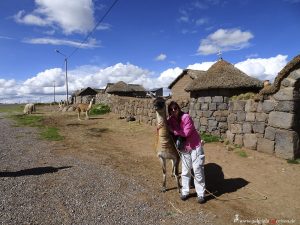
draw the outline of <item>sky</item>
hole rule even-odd
[[[221,53],[222,58],[231,63],[250,76],[263,80],[267,79],[272,82],[280,70],[291,60],[300,53],[300,0],[75,0],[1,0],[0,9],[0,103],[52,102],[66,99],[65,59],[67,59],[68,94],[85,87],[98,88],[105,88],[106,84],[121,81],[134,84],[141,84],[147,89],[163,87],[166,95],[169,93],[168,86],[184,69],[206,70],[219,59]]]

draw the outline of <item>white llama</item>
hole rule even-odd
[[[94,100],[94,96],[90,101],[90,103],[88,104],[84,103],[80,103],[76,105],[76,110],[78,114],[78,120],[82,120],[80,118],[80,114],[81,112],[85,112],[86,114],[86,119],[89,119],[89,115],[88,114],[92,107],[93,102]]]

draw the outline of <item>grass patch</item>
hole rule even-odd
[[[64,137],[60,135],[58,131],[59,131],[59,129],[54,127],[48,127],[44,128],[42,132],[40,134],[43,139],[54,141],[59,141],[64,139]]]
[[[239,95],[235,95],[230,98],[232,100],[246,100],[253,99],[256,94],[252,92],[247,92],[249,93],[244,93]]]
[[[300,164],[300,158],[296,159],[293,160],[289,159],[288,158],[287,163],[292,164]]]
[[[240,149],[234,152],[240,156],[240,157],[247,158],[248,157],[247,153],[243,150]]]
[[[214,142],[220,142],[221,140],[221,138],[217,136],[212,135],[204,133],[203,131],[200,135],[202,140],[203,140],[207,143]]]
[[[90,115],[102,115],[110,112],[111,111],[109,106],[105,104],[95,104],[92,108],[90,112]]]
[[[5,113],[12,114],[19,113],[23,113],[24,105],[25,104],[0,104],[0,113]]]
[[[17,126],[23,126],[36,127],[40,128],[40,135],[42,139],[44,139],[52,141],[59,141],[64,139],[64,137],[60,135],[59,134],[59,129],[55,127],[46,127],[42,124],[43,120],[43,118],[42,116],[34,115],[11,115],[10,118],[14,119],[16,122]]]
[[[14,119],[16,122],[18,126],[23,126],[38,127],[42,127],[42,116],[30,115],[11,115],[10,118]]]

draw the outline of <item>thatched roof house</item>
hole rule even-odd
[[[263,86],[263,82],[255,78],[249,76],[225,60],[221,59],[214,64],[201,76],[199,76],[194,80],[186,87],[186,91],[191,92],[191,96],[194,97],[195,93],[199,93],[195,96],[200,96],[203,91],[205,95],[209,95],[208,91],[209,92],[214,92],[212,93],[224,96],[230,96],[248,92],[252,92],[257,93]]]
[[[92,97],[95,97],[98,92],[96,92],[98,91],[89,87],[86,88],[83,88],[74,92],[71,97],[72,97],[72,102],[75,103],[88,103]]]
[[[188,99],[190,96],[190,94],[185,90],[188,85],[195,79],[199,76],[201,76],[206,73],[204,72],[206,71],[187,69],[186,69],[182,71],[182,73],[167,87],[170,89],[171,89],[173,99]]]
[[[107,88],[105,92],[111,94],[122,96],[139,97],[144,97],[146,96],[146,92],[145,88],[141,85],[135,84],[128,84],[122,81],[120,81],[108,87]]]

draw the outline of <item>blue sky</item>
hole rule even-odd
[[[218,59],[217,53],[221,50],[223,58],[249,75],[263,80],[268,79],[272,81],[280,70],[294,57],[299,54],[300,26],[300,0],[157,0],[118,0],[102,23],[98,23],[116,0],[11,0],[0,2],[0,103],[25,102],[49,102],[53,100],[54,82],[56,87],[56,101],[65,98],[65,80],[64,57],[54,51],[57,49],[68,57],[68,65],[69,93],[84,87],[104,88],[108,82],[116,82],[122,80],[128,83],[142,84],[145,88],[166,87],[186,68],[206,70]]]

